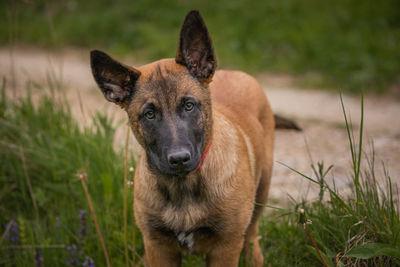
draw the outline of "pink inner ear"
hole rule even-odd
[[[215,58],[211,40],[204,22],[198,11],[190,11],[186,17],[180,33],[180,40],[177,55],[175,60],[178,63],[186,66],[190,73],[195,77],[202,80],[210,78],[216,67],[216,60]]]
[[[112,102],[119,102],[123,101],[129,96],[130,92],[119,85],[114,84],[110,83],[104,83],[104,86],[106,90],[104,92],[106,99]]]
[[[195,50],[191,53],[192,57],[193,64],[198,65],[199,61],[200,63],[201,56],[201,52],[197,50]]]
[[[213,71],[214,67],[213,63],[212,62],[208,62],[208,56],[205,51],[200,50],[196,49],[191,49],[193,50],[188,50],[184,51],[184,56],[186,63],[186,65],[190,73],[194,76],[201,79],[206,78],[208,78]]]

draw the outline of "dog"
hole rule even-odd
[[[273,163],[274,128],[298,128],[295,124],[281,117],[276,117],[276,123],[269,103],[259,83],[251,76],[239,71],[216,70],[217,62],[210,36],[202,18],[196,9],[187,14],[181,29],[177,53],[175,59],[163,59],[137,68],[126,65],[98,50],[91,51],[91,67],[94,78],[107,100],[119,105],[127,112],[130,125],[135,137],[143,149],[135,170],[134,183],[134,211],[136,222],[143,236],[145,249],[144,262],[146,266],[181,266],[181,256],[193,253],[206,254],[207,266],[237,266],[242,249],[246,260],[251,261],[254,266],[262,266],[264,259],[258,242],[257,223],[268,197]]]

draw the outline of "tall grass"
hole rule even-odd
[[[132,210],[123,203],[132,203],[132,196],[126,185],[131,183],[132,171],[126,172],[128,166],[134,167],[134,161],[123,162],[128,158],[122,150],[115,150],[113,144],[116,125],[111,119],[99,114],[93,117],[91,126],[81,128],[71,114],[67,103],[52,82],[45,86],[49,92],[33,102],[28,84],[27,96],[17,100],[6,97],[7,84],[3,80],[0,101],[0,215],[0,266],[90,266],[106,266],[103,249],[90,214],[85,194],[77,177],[77,173],[86,173],[88,178],[85,182],[98,220],[99,230],[103,234],[112,267],[139,263],[144,250],[141,235],[134,226]],[[322,266],[321,260],[302,226],[305,219],[313,222],[305,225],[329,266],[400,266],[399,254],[400,248],[399,194],[396,186],[392,185],[388,171],[378,174],[375,169],[374,153],[368,154],[363,152],[361,128],[357,140],[347,122],[350,145],[349,153],[353,168],[349,180],[351,192],[343,195],[333,184],[327,184],[330,167],[325,168],[323,162],[313,166],[314,176],[301,175],[320,187],[320,197],[314,201],[295,201],[286,209],[266,213],[260,223],[261,246],[267,263],[273,266]],[[184,257],[183,266],[204,266],[204,256]],[[299,212],[303,208],[306,217],[299,224]],[[242,261],[239,266],[247,265]],[[363,159],[367,164],[360,164]]]
[[[93,260],[100,266],[105,265],[103,251],[88,211],[89,207],[77,173],[86,172],[88,177],[87,184],[108,249],[113,266],[121,266],[124,261],[123,213],[121,209],[123,198],[124,158],[123,153],[114,149],[113,145],[115,130],[115,123],[104,115],[96,114],[90,127],[80,128],[77,122],[72,116],[68,105],[59,90],[50,84],[42,88],[49,93],[40,97],[38,101],[33,101],[28,90],[27,96],[16,100],[8,98],[6,92],[7,82],[3,81],[0,105],[0,204],[0,224],[2,229],[11,222],[15,233],[11,231],[5,236],[0,245],[0,266],[25,266],[33,263],[39,246],[52,247],[40,249],[40,255],[44,260],[46,266],[64,266],[68,263],[72,266]],[[128,209],[128,226],[130,236],[135,229],[132,226],[132,210]],[[139,254],[143,247],[139,240],[136,246]],[[129,166],[134,166],[134,162],[130,159]],[[132,196],[128,195],[128,200],[132,201]],[[20,246],[28,246],[24,250]]]
[[[269,227],[274,226],[273,231],[279,231],[289,227],[290,231],[285,230],[286,236],[292,234],[298,237],[299,233],[295,231],[295,223],[304,225],[308,230],[322,252],[323,257],[329,266],[400,266],[400,243],[399,194],[397,186],[392,184],[390,176],[386,169],[378,176],[375,169],[375,155],[373,149],[368,153],[363,152],[363,135],[364,107],[362,98],[359,134],[358,140],[355,138],[341,97],[341,102],[348,135],[350,156],[352,164],[352,174],[349,178],[350,194],[341,195],[335,185],[328,184],[325,178],[332,166],[325,170],[323,163],[313,164],[314,177],[310,177],[289,167],[301,176],[318,185],[320,189],[319,200],[308,202],[298,202],[294,201],[295,205],[291,211],[286,211],[287,219],[278,224],[269,222],[266,228],[268,233]],[[289,243],[283,242],[300,260],[304,257],[308,259],[320,260],[315,247],[311,246],[311,242]],[[302,261],[288,262],[286,257],[279,259],[272,253],[270,259],[275,262],[278,260],[279,264],[297,264],[303,266]],[[301,218],[302,209],[312,224],[305,226],[305,218]],[[361,160],[367,160],[366,169],[362,169]],[[328,194],[328,201],[323,200],[324,193]],[[271,254],[266,246],[267,255]],[[295,218],[300,215],[300,222]],[[273,248],[274,253],[277,248]]]

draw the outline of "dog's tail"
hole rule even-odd
[[[291,129],[298,131],[302,131],[302,129],[294,122],[282,117],[278,115],[274,114],[275,124],[275,129],[284,129],[293,130]]]

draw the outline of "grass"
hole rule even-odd
[[[289,215],[294,220],[293,214],[299,214],[299,223],[310,232],[322,253],[323,257],[329,266],[400,266],[400,241],[399,237],[400,231],[399,206],[397,198],[399,194],[397,186],[392,185],[390,175],[385,171],[381,174],[386,184],[382,185],[378,182],[378,178],[375,168],[373,145],[371,154],[363,154],[363,139],[364,107],[362,98],[361,105],[361,115],[358,140],[355,137],[341,98],[345,123],[348,136],[352,166],[352,174],[349,178],[350,194],[346,196],[341,196],[335,185],[329,185],[325,179],[333,164],[326,169],[321,161],[311,167],[315,177],[309,177],[287,166],[301,176],[320,187],[319,199],[315,201],[298,203],[294,201],[295,205]],[[319,259],[315,248],[310,245],[296,244],[301,249],[300,254],[307,259],[311,257],[310,253],[317,259]],[[366,169],[362,171],[361,160],[367,160]],[[304,218],[298,213],[304,209],[308,219]],[[281,225],[286,227],[295,221],[287,221]],[[328,200],[324,202],[324,194],[328,194]],[[310,266],[305,264],[295,261],[301,266]],[[308,221],[313,223],[307,226]],[[283,262],[279,262],[276,266],[278,266]]]
[[[132,55],[142,62],[146,62],[175,55],[180,27],[186,13],[193,8],[198,8],[204,17],[214,41],[216,52],[219,58],[220,66],[245,70],[254,74],[263,71],[290,73],[299,77],[305,86],[340,88],[345,91],[359,93],[361,88],[375,92],[385,92],[390,85],[398,82],[400,69],[400,30],[399,2],[395,0],[383,0],[378,5],[372,0],[345,0],[325,2],[314,0],[307,1],[295,0],[271,1],[225,0],[220,1],[142,0],[133,1],[119,0],[111,2],[103,0],[79,0],[57,1],[43,0],[39,1],[0,1],[0,16],[6,19],[0,25],[0,44],[30,44],[54,48],[73,46],[104,49],[116,55]]]
[[[87,266],[107,266],[101,243],[92,216],[96,215],[109,255],[111,266],[132,266],[132,260],[139,262],[144,251],[141,235],[134,225],[132,209],[124,209],[124,203],[132,203],[132,193],[124,185],[126,180],[131,180],[132,172],[126,169],[136,166],[129,155],[124,155],[127,150],[116,150],[113,146],[116,125],[111,119],[99,114],[92,118],[92,126],[80,127],[71,114],[68,104],[59,93],[63,91],[51,82],[43,88],[48,92],[40,97],[39,101],[33,101],[29,93],[31,89],[27,84],[27,96],[17,100],[6,97],[7,83],[3,80],[0,103],[0,181],[2,186],[0,192],[0,230],[0,265],[5,266]],[[293,204],[284,209],[267,209],[267,215],[261,219],[259,231],[261,238],[261,245],[266,261],[273,266],[321,266],[321,260],[316,253],[313,245],[303,228],[307,228],[329,266],[400,266],[400,228],[398,199],[399,195],[387,172],[381,174],[387,185],[383,186],[376,181],[381,179],[375,170],[373,152],[369,158],[363,157],[362,132],[363,118],[360,123],[360,134],[355,139],[350,125],[345,116],[345,122],[351,142],[349,151],[353,164],[352,174],[349,178],[351,193],[343,196],[333,185],[328,184],[325,179],[330,168],[321,163],[313,165],[314,177],[298,174],[320,186],[320,196],[318,200],[300,202],[293,200]],[[185,257],[183,266],[204,266],[204,255]],[[80,182],[85,182],[94,209],[92,214]],[[367,160],[366,169],[362,169],[361,160]],[[301,208],[305,211],[305,217],[299,218]],[[84,174],[85,180],[78,179],[77,174]],[[247,266],[242,258],[240,266]]]
[[[0,266],[25,266],[34,262],[35,254],[40,253],[47,266],[65,266],[67,261],[84,262],[86,256],[91,257],[96,263],[104,262],[104,256],[81,184],[77,173],[87,173],[87,184],[109,252],[115,266],[121,266],[125,261],[120,252],[124,250],[122,229],[123,221],[122,205],[123,199],[123,153],[114,151],[113,144],[115,125],[111,119],[99,114],[93,117],[93,126],[81,129],[70,113],[69,107],[62,97],[56,97],[58,88],[51,88],[50,93],[41,97],[39,102],[35,106],[30,96],[14,101],[6,97],[4,82],[0,107],[0,162],[0,180],[1,186],[0,197],[1,229],[10,223],[15,225],[15,232],[10,231],[0,246]],[[132,225],[132,209],[128,209],[128,226]],[[22,246],[34,246],[27,249],[10,249],[11,245]],[[57,248],[35,249],[36,245],[50,246],[57,245]],[[140,253],[142,247],[140,240],[136,247]],[[37,203],[38,215],[34,209],[33,200]],[[32,195],[27,181],[31,181]],[[134,166],[134,162],[130,161],[128,166]],[[129,236],[133,235],[131,227]]]

